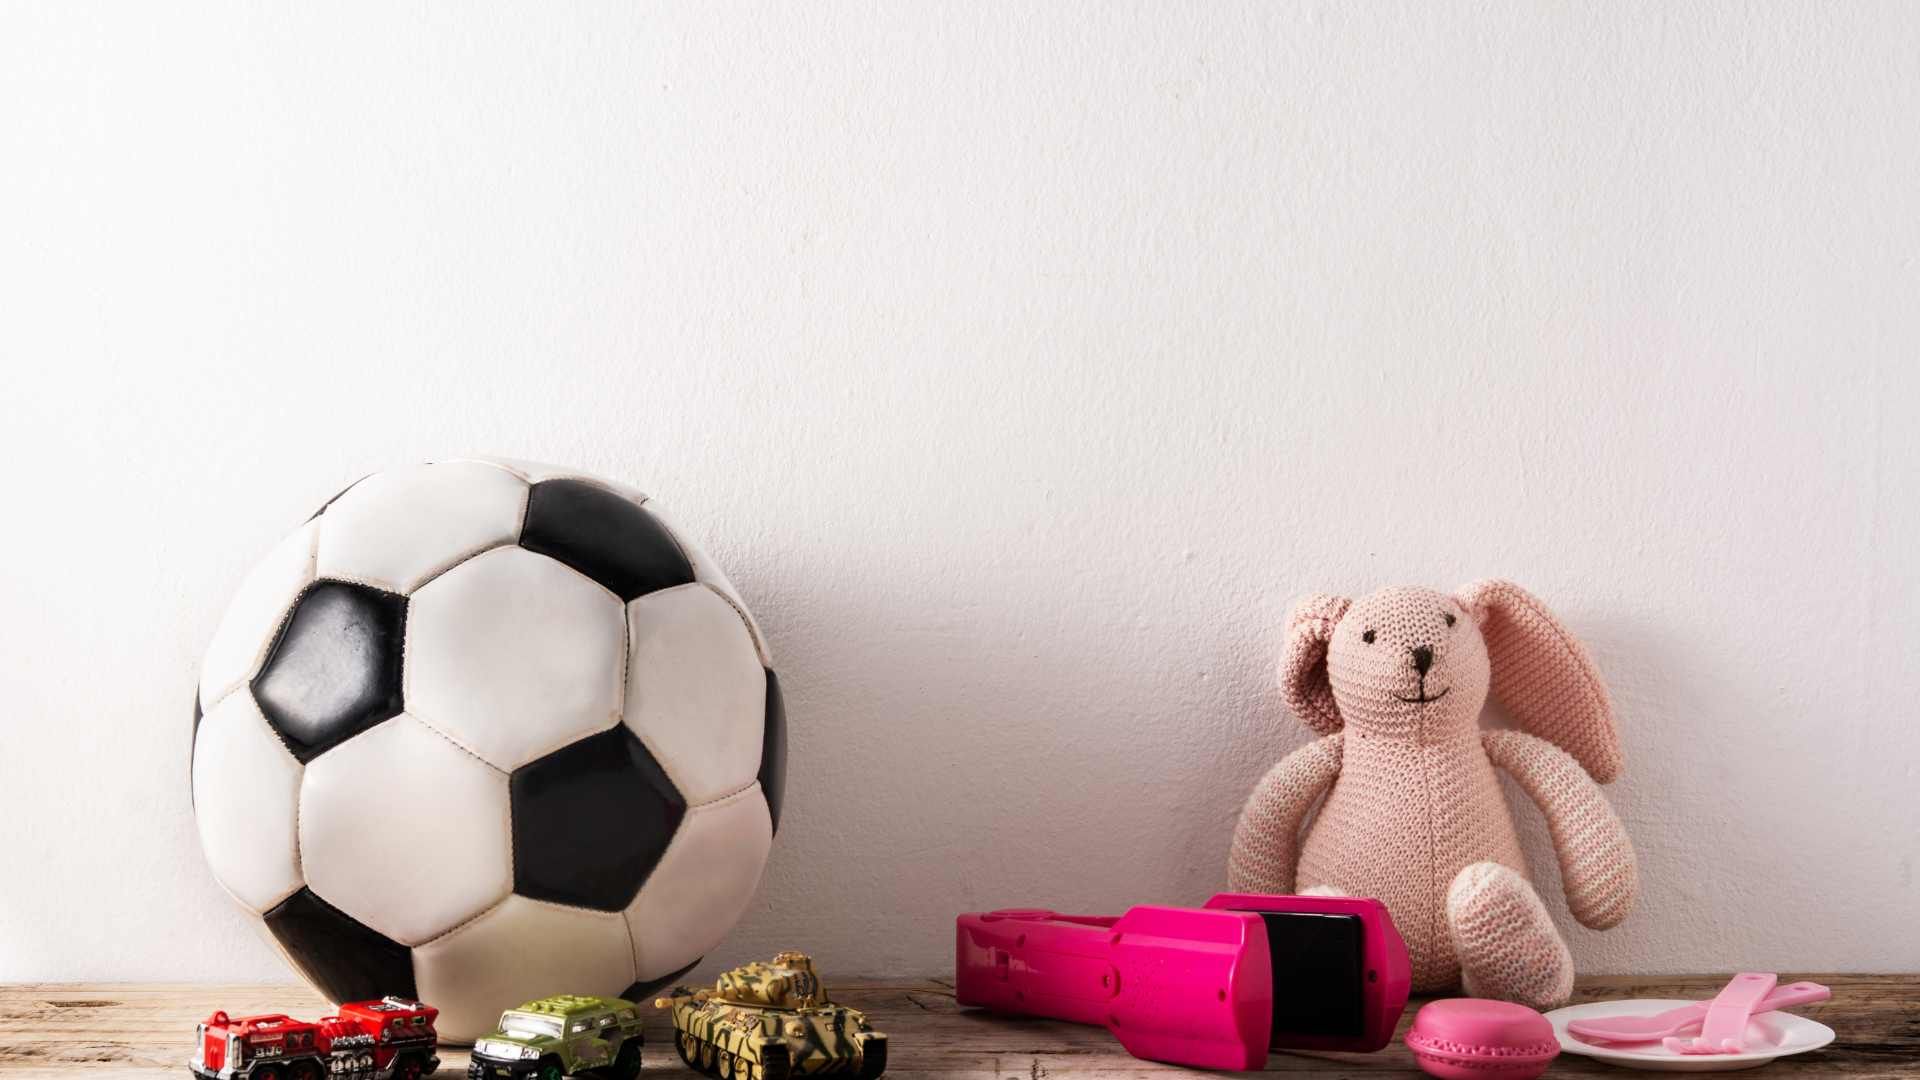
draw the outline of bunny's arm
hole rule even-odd
[[[1483,733],[1483,743],[1493,763],[1511,773],[1545,815],[1558,859],[1569,908],[1577,920],[1592,929],[1606,929],[1619,923],[1631,910],[1637,888],[1636,859],[1625,829],[1593,779],[1571,755],[1543,739],[1515,730],[1496,730]]]
[[[1341,769],[1343,737],[1338,731],[1299,748],[1276,764],[1255,788],[1244,807],[1233,840],[1228,869],[1229,888],[1239,891],[1287,894],[1294,891],[1301,824],[1309,808],[1333,784]]]

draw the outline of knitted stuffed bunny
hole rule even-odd
[[[1285,699],[1298,716],[1322,737],[1287,756],[1265,776],[1246,803],[1233,842],[1227,877],[1233,890],[1378,897],[1388,906],[1409,947],[1415,991],[1440,991],[1463,981],[1468,993],[1546,1008],[1565,1003],[1572,989],[1572,957],[1532,885],[1494,769],[1506,769],[1545,813],[1571,912],[1584,926],[1607,929],[1628,915],[1637,889],[1636,861],[1624,829],[1597,786],[1618,776],[1622,760],[1609,696],[1585,650],[1538,600],[1508,581],[1484,581],[1450,595],[1418,587],[1390,587],[1360,599],[1308,596],[1293,611],[1279,668]],[[1480,730],[1478,718],[1490,688],[1511,713],[1520,730]],[[1326,799],[1301,840],[1302,821],[1323,793]]]

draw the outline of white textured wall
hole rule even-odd
[[[704,6],[73,3],[0,7],[0,454],[9,465],[0,542],[0,979],[285,977],[202,867],[185,790],[188,705],[197,657],[242,570],[322,498],[365,471],[449,453],[492,452],[569,462],[641,483],[709,541],[769,630],[794,719],[789,812],[756,909],[718,958],[809,945],[836,971],[931,970],[947,964],[954,911],[1015,903],[1113,911],[1132,901],[1198,901],[1219,883],[1232,820],[1257,774],[1303,737],[1276,699],[1270,668],[1289,598],[1302,591],[1509,575],[1544,595],[1591,644],[1624,715],[1630,769],[1612,794],[1641,847],[1645,895],[1626,925],[1574,940],[1590,971],[1919,969],[1920,380],[1920,11],[1909,5],[799,5],[713,14]]]

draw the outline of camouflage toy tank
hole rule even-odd
[[[878,1077],[886,1068],[887,1036],[872,1029],[862,1012],[830,1003],[806,954],[783,951],[770,963],[756,962],[722,973],[711,991],[678,987],[654,1001],[656,1008],[671,1008],[679,1056],[691,1067],[720,1080],[775,1080],[823,1074],[855,1075],[864,1080]]]

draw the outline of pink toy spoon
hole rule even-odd
[[[1778,976],[1771,973],[1742,972],[1736,975],[1709,1005],[1700,1037],[1691,1039],[1668,1037],[1662,1043],[1669,1052],[1683,1055],[1737,1053],[1744,1051],[1747,1022],[1756,1007],[1773,991]]]
[[[1597,1017],[1573,1021],[1568,1027],[1569,1032],[1579,1038],[1625,1043],[1657,1041],[1666,1037],[1686,1034],[1703,1023],[1711,1002],[1700,1001],[1650,1016],[1619,1016]],[[1777,988],[1754,1007],[1752,1012],[1759,1014],[1827,1000],[1832,996],[1829,988],[1820,984],[1804,981]]]

